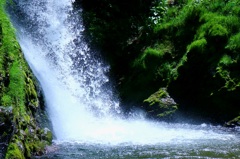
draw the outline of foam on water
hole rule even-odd
[[[53,130],[56,137],[56,142],[102,143],[105,144],[119,144],[123,143],[140,144],[151,144],[177,142],[194,142],[197,140],[232,140],[236,136],[214,130],[211,126],[205,125],[194,126],[194,125],[175,124],[159,123],[148,121],[143,117],[139,117],[132,119],[125,119],[121,115],[118,100],[114,95],[108,78],[105,74],[108,72],[109,66],[103,63],[100,56],[96,53],[90,51],[88,45],[84,42],[82,34],[84,30],[80,17],[81,11],[77,12],[72,10],[72,0],[33,0],[29,1],[23,0],[18,0],[14,6],[9,11],[12,20],[17,30],[17,36],[26,59],[38,80],[43,90],[48,114],[53,126]]]

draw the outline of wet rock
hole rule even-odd
[[[52,132],[47,128],[44,128],[43,131],[44,132],[40,135],[42,135],[42,139],[48,142],[49,143],[51,143],[53,138]]]
[[[158,91],[151,95],[148,99],[144,100],[144,103],[148,105],[147,107],[147,111],[152,115],[159,118],[165,118],[170,116],[178,109],[177,104],[174,100],[174,99],[170,97],[169,93],[167,92],[167,88],[160,88]]]
[[[47,153],[51,153],[57,151],[59,149],[56,145],[52,145],[50,146],[46,146],[45,151]]]
[[[8,144],[13,134],[14,130],[14,124],[12,123],[13,115],[12,111],[12,107],[4,107],[0,106],[0,158],[5,158],[3,157],[6,152]]]

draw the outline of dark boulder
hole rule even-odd
[[[177,104],[174,100],[174,99],[170,97],[169,93],[167,92],[167,88],[160,88],[158,91],[151,95],[148,99],[144,100],[144,103],[147,104],[143,107],[147,108],[147,111],[154,117],[160,118],[163,119],[169,119],[169,117],[171,117],[174,112],[178,109]]]

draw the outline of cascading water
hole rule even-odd
[[[141,115],[132,119],[123,119],[117,99],[112,92],[112,88],[108,78],[106,75],[110,67],[103,63],[99,54],[90,51],[88,45],[84,42],[82,34],[84,30],[81,20],[81,11],[77,12],[73,10],[72,4],[72,0],[17,0],[8,10],[12,21],[17,31],[17,36],[25,57],[38,80],[43,90],[48,112],[56,138],[55,142],[73,142],[90,144],[94,143],[116,145],[122,144],[133,145],[152,145],[166,143],[194,143],[197,141],[211,141],[216,140],[222,142],[227,141],[236,140],[237,135],[218,130],[220,128],[209,126],[205,124],[197,126],[185,124],[171,124],[150,122],[144,119]]]
[[[48,110],[49,115],[52,122],[54,131],[56,135],[57,139],[62,139],[75,138],[84,134],[82,130],[86,128],[83,123],[88,123],[89,126],[95,123],[97,118],[93,116],[104,117],[108,114],[119,113],[118,104],[115,100],[111,92],[111,88],[107,86],[108,84],[108,79],[105,74],[108,70],[108,66],[104,66],[97,56],[90,52],[88,46],[83,42],[81,34],[83,30],[79,16],[80,12],[76,13],[72,11],[71,1],[61,0],[63,1],[30,1],[18,1],[14,7],[15,16],[22,16],[22,18],[12,16],[18,30],[18,36],[21,47],[30,66],[37,77],[43,89]]]

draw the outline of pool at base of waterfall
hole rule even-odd
[[[49,153],[43,156],[35,157],[35,159],[79,159],[104,159],[133,158],[182,158],[240,158],[240,152],[239,143],[228,143],[213,141],[207,141],[209,142],[201,141],[196,141],[196,142],[180,144],[176,143],[167,144],[151,145],[117,145],[113,146],[113,145],[89,144],[75,144],[71,143],[53,144],[55,151]]]
[[[114,144],[110,143],[90,143],[83,141],[68,142],[54,141],[52,146],[48,147],[47,150],[48,151],[45,155],[41,156],[35,156],[34,159],[99,159],[122,159],[120,158],[128,159],[137,158],[135,159],[144,158],[163,158],[167,159],[172,158],[183,159],[183,158],[187,159],[191,158],[192,159],[198,158],[209,159],[217,159],[228,158],[226,159],[234,158],[232,159],[240,158],[240,134],[239,130],[233,130],[225,129],[218,132],[224,136],[221,138],[189,139],[173,139],[169,141],[165,142],[160,141],[156,144],[145,144],[123,143]]]

